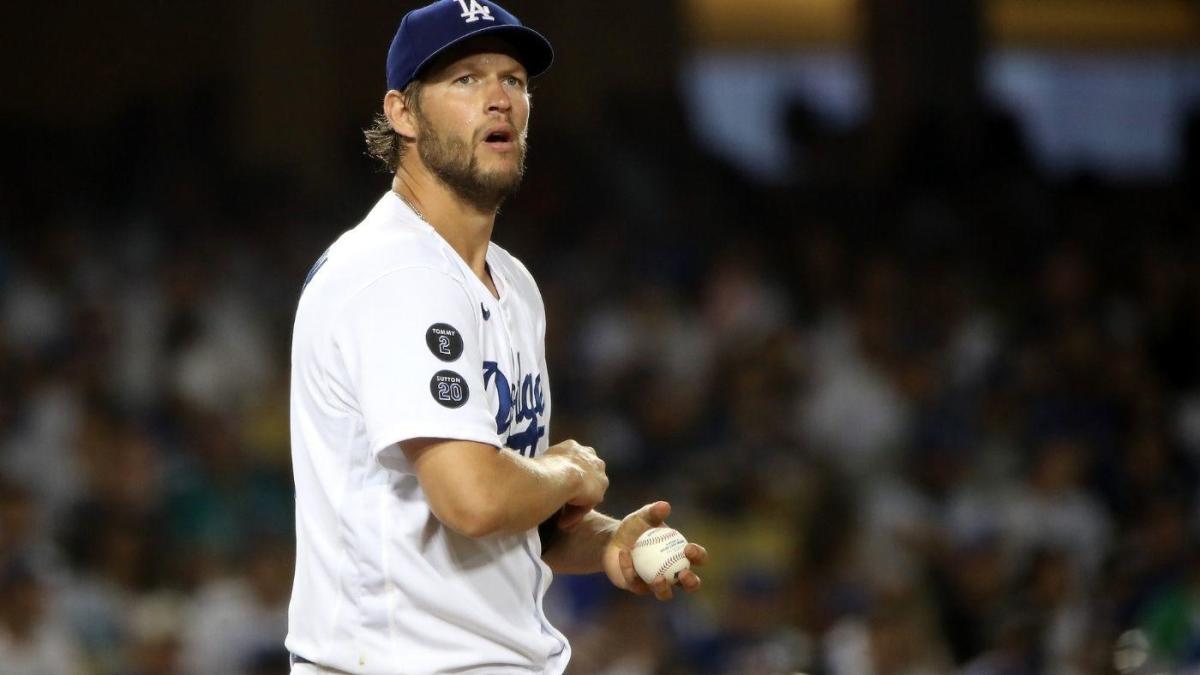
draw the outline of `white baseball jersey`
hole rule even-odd
[[[286,645],[292,653],[320,665],[356,674],[485,673],[562,673],[571,653],[565,637],[546,620],[541,600],[552,579],[536,531],[472,539],[453,532],[435,518],[398,442],[426,436],[475,441],[532,457],[546,450],[551,406],[544,352],[545,313],[538,289],[524,265],[493,243],[485,256],[500,297],[498,301],[445,240],[394,193],[388,191],[361,224],[341,236],[312,269],[299,302],[293,337],[291,396],[291,440],[296,492],[297,561]]]

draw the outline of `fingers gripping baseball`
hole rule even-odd
[[[695,572],[693,568],[704,564],[707,559],[707,553],[703,546],[689,542],[684,549],[684,555],[688,561],[689,567],[676,573],[675,580],[686,593],[693,593],[699,590],[701,586],[701,579]],[[659,574],[648,586],[658,600],[671,600],[674,595],[674,585],[669,577]]]
[[[700,589],[701,583],[701,579],[694,571],[694,569],[703,565],[707,562],[708,555],[706,549],[701,545],[694,543],[689,543],[685,548],[685,554],[690,564],[690,568],[680,573],[678,579],[680,586],[687,592],[691,593]]]
[[[605,569],[614,585],[637,594],[653,593],[660,601],[673,598],[675,582],[686,592],[695,592],[701,587],[701,580],[692,568],[702,566],[707,560],[707,552],[702,545],[686,542],[678,532],[663,525],[670,512],[670,504],[659,501],[645,506],[626,517],[614,534],[605,557]]]
[[[664,501],[658,501],[644,506],[635,513],[639,519],[646,523],[646,529],[662,526],[665,522],[666,518],[670,515],[671,507],[669,503]],[[639,537],[643,532],[638,532]]]

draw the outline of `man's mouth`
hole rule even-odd
[[[499,127],[488,131],[485,136],[484,140],[484,144],[496,151],[505,152],[513,150],[516,145],[515,141],[516,137],[515,131],[509,127]]]

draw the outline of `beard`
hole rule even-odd
[[[473,146],[460,138],[439,134],[429,121],[418,114],[420,129],[417,145],[419,157],[435,176],[460,198],[481,211],[496,211],[505,199],[517,191],[525,172],[526,141],[523,133],[515,139],[517,153],[515,170],[484,171],[480,168]]]

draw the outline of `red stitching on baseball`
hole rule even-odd
[[[654,576],[655,579],[659,576],[665,576],[666,570],[681,559],[685,557],[682,552],[678,552],[667,558],[662,564]]]
[[[635,548],[639,547],[652,545],[664,542],[672,539],[679,534],[677,531],[671,530],[670,532],[657,535],[645,540],[641,540],[635,543]]]

